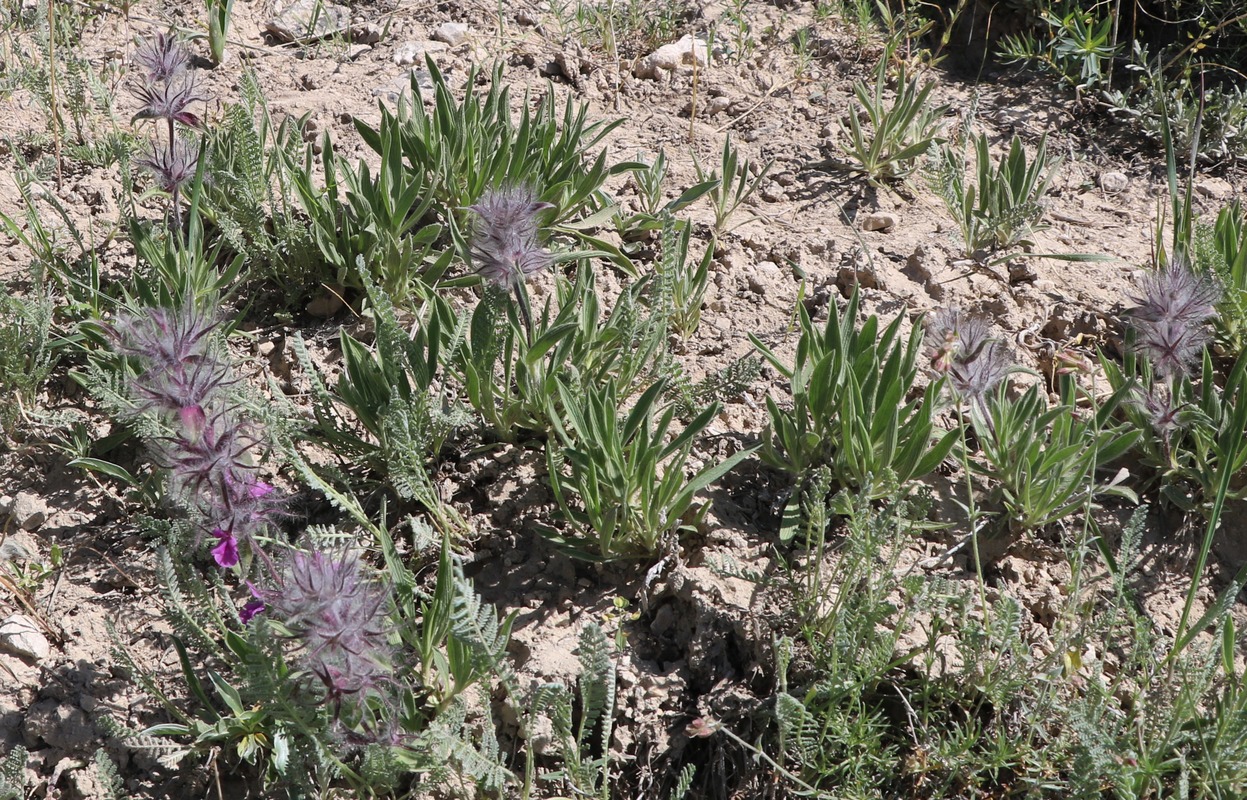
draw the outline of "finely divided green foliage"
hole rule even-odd
[[[869,490],[872,496],[884,497],[896,487],[931,472],[949,454],[956,440],[956,431],[938,432],[931,418],[936,407],[937,384],[930,384],[919,398],[911,398],[923,336],[917,325],[906,340],[901,336],[902,317],[898,317],[880,331],[878,317],[872,316],[857,328],[859,297],[855,291],[843,311],[832,305],[826,327],[819,332],[803,306],[799,307],[801,333],[794,362],[789,366],[755,336],[749,337],[762,354],[788,381],[793,401],[790,410],[768,396],[769,423],[760,454],[764,461],[803,481],[813,467],[828,466],[838,487]]]
[[[320,257],[312,232],[297,212],[303,207],[291,170],[304,169],[304,146],[296,122],[289,118],[276,125],[254,72],[247,70],[239,80],[240,101],[226,106],[219,124],[207,133],[208,182],[204,188],[204,216],[211,220],[230,249],[245,256],[250,274],[276,281],[290,293],[305,291],[307,282],[315,276]]]
[[[547,446],[548,479],[568,528],[567,532],[546,531],[547,537],[577,557],[605,561],[622,557],[654,557],[668,545],[668,538],[696,525],[709,507],[692,508],[697,495],[753,451],[740,451],[721,462],[705,466],[689,479],[684,470],[695,441],[719,411],[717,404],[704,409],[669,438],[676,411],[674,404],[661,405],[665,382],[653,383],[625,413],[613,380],[602,386],[585,385],[576,393],[562,380],[558,388],[563,413],[551,412],[560,446]]]
[[[544,684],[536,689],[531,705],[546,713],[554,728],[555,740],[562,758],[562,768],[541,776],[544,780],[562,783],[574,797],[595,797],[607,800],[613,795],[610,773],[616,685],[613,645],[597,623],[591,622],[582,629],[577,654],[581,667],[576,696],[562,684]]]
[[[968,164],[963,146],[943,146],[935,154],[931,181],[933,189],[941,196],[959,228],[967,257],[983,260],[997,255],[1006,256],[1014,249],[1031,243],[1029,236],[1045,227],[1040,221],[1044,211],[1041,201],[1058,169],[1061,159],[1048,160],[1046,137],[1042,140],[1033,157],[1029,157],[1019,137],[1014,136],[1004,157],[996,164],[991,157],[987,136],[983,134],[971,139],[973,162]],[[975,182],[968,184],[966,180],[967,167],[971,167]]]
[[[876,68],[873,88],[858,80],[853,84],[857,102],[848,108],[847,143],[841,143],[841,150],[849,160],[848,168],[864,175],[871,184],[877,185],[906,178],[919,168],[919,159],[934,145],[941,143],[942,118],[949,106],[930,106],[929,99],[936,83],[928,82],[920,86],[917,78],[909,79],[902,67],[896,78],[897,89],[890,106],[886,98],[887,76],[889,60],[885,57]],[[863,112],[868,116],[870,127],[868,131],[863,127],[858,115]]]
[[[344,368],[331,392],[299,340],[295,349],[312,383],[311,400],[316,423],[314,440],[330,444],[336,452],[388,483],[401,498],[421,502],[442,531],[458,537],[467,533],[466,523],[453,508],[442,502],[428,475],[429,461],[438,456],[448,438],[472,420],[440,377],[442,353],[462,341],[466,320],[461,320],[442,298],[434,296],[417,317],[410,333],[400,327],[391,298],[361,271],[359,279],[366,289],[376,333],[375,345],[371,349],[344,330],[339,334]]]
[[[0,432],[12,434],[23,412],[31,413],[38,392],[54,367],[56,359],[52,344],[53,300],[38,287],[32,296],[21,297],[8,293],[7,288],[0,298]]]
[[[588,123],[588,105],[568,99],[560,117],[556,111],[553,91],[547,93],[535,112],[523,101],[518,123],[512,121],[511,99],[500,65],[492,72],[489,91],[482,97],[476,88],[476,68],[467,75],[464,101],[457,102],[443,74],[430,58],[426,63],[434,85],[432,110],[426,112],[416,75],[411,76],[414,101],[393,112],[382,106],[382,126],[376,130],[357,120],[355,125],[364,141],[376,152],[387,157],[388,148],[383,131],[394,131],[409,180],[424,182],[436,205],[430,210],[445,224],[462,231],[467,208],[488,189],[522,179],[533,182],[542,201],[555,204],[554,221],[571,221],[580,211],[600,202],[599,189],[610,172],[605,148],[590,160],[588,153],[623,121]]]
[[[1122,430],[1112,423],[1112,416],[1127,393],[1121,389],[1086,418],[1080,417],[1075,404],[1075,390],[1071,381],[1065,381],[1062,402],[1050,408],[1037,386],[1033,386],[1016,399],[1009,399],[1004,388],[997,390],[984,406],[976,403],[971,409],[971,418],[981,448],[978,457],[971,457],[971,468],[986,480],[990,498],[1004,506],[1004,523],[1013,531],[1038,529],[1092,507],[1096,496],[1116,496],[1138,503],[1133,491],[1118,482],[1100,483],[1096,473],[1129,451],[1141,433],[1136,430]]]

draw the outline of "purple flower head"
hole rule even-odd
[[[1000,341],[990,337],[988,325],[982,318],[968,315],[955,307],[937,310],[927,322],[927,345],[931,370],[935,375],[946,377],[949,386],[960,399],[981,402],[1013,370],[1013,363],[1006,346]]]
[[[177,138],[171,149],[154,144],[150,150],[138,160],[138,163],[155,177],[158,185],[164,192],[173,193],[194,180],[197,172],[199,154],[198,149]]]
[[[216,528],[210,533],[219,540],[219,544],[211,550],[216,563],[223,568],[229,568],[235,566],[239,563],[239,554],[237,542],[232,532]]]
[[[1135,390],[1127,401],[1142,411],[1158,438],[1168,448],[1175,433],[1189,425],[1191,417],[1191,403],[1182,402],[1175,397],[1171,386],[1164,382],[1155,382],[1145,390]]]
[[[140,401],[140,410],[159,410],[180,415],[184,426],[196,439],[206,423],[205,417],[212,398],[219,395],[228,382],[228,371],[211,350],[209,336],[217,324],[207,317],[192,310],[171,310],[162,308],[122,319],[112,330],[119,352],[138,357],[147,370],[134,381],[133,388]]]
[[[156,33],[153,37],[142,42],[134,54],[133,62],[146,73],[145,77],[148,82],[169,82],[186,70],[190,63],[190,55],[183,45],[170,33]]]
[[[1197,358],[1210,336],[1206,322],[1217,315],[1216,306],[1221,296],[1220,287],[1210,277],[1195,274],[1184,262],[1175,259],[1168,264],[1144,276],[1140,282],[1141,296],[1134,298],[1138,305],[1129,312],[1136,334],[1135,349],[1150,361],[1159,376],[1169,379],[1185,373],[1192,361]]]
[[[199,91],[198,82],[192,73],[186,72],[174,76],[171,80],[148,83],[138,86],[133,92],[142,105],[131,121],[143,119],[160,119],[174,121],[190,127],[200,127],[201,123],[199,116],[188,110],[193,103],[207,100],[208,96]]]
[[[338,704],[345,696],[356,695],[385,681],[388,669],[390,623],[387,616],[389,605],[389,588],[366,574],[366,568],[356,551],[332,550],[323,552],[293,551],[288,555],[279,586],[261,593],[272,617],[284,626],[298,643],[302,665],[323,683],[329,698]]]
[[[547,267],[551,261],[550,255],[541,247],[538,238],[538,213],[555,206],[539,200],[531,187],[524,185],[512,185],[485,191],[477,203],[468,207],[476,216],[471,239],[471,258],[475,262],[478,273],[486,280],[504,289],[511,289],[523,282],[525,278]]]

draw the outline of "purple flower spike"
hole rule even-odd
[[[1004,343],[990,337],[987,323],[981,318],[968,315],[955,307],[937,310],[928,321],[927,340],[931,370],[937,376],[947,377],[949,387],[962,399],[980,402],[1009,374],[1014,366]]]
[[[171,193],[190,183],[195,177],[198,167],[198,150],[178,138],[171,149],[156,145],[146,154],[138,160],[139,164],[152,174],[163,191]]]
[[[1210,337],[1206,322],[1217,315],[1216,306],[1221,296],[1220,287],[1209,277],[1196,274],[1184,263],[1176,259],[1165,266],[1143,277],[1141,281],[1142,296],[1135,298],[1139,304],[1129,312],[1137,333],[1136,349],[1150,361],[1159,376],[1169,379],[1185,373],[1193,360],[1197,358]]]
[[[159,33],[142,43],[133,56],[134,63],[146,72],[146,78],[151,82],[169,82],[189,67],[190,55],[180,42],[171,34]]]
[[[236,539],[231,532],[216,528],[211,532],[213,536],[220,540],[219,544],[211,550],[217,564],[223,568],[230,568],[239,564],[239,553]]]
[[[295,551],[288,556],[280,585],[272,590],[261,592],[273,617],[284,624],[299,643],[304,667],[322,682],[329,698],[338,703],[346,696],[357,694],[377,685],[386,678],[389,652],[388,587],[368,577],[365,566],[357,553],[350,551],[311,552]]]
[[[471,256],[480,275],[486,280],[504,289],[512,289],[551,263],[551,257],[539,244],[537,216],[540,212],[555,207],[549,203],[539,201],[533,190],[528,186],[516,185],[486,191],[476,204],[468,207],[477,215],[471,241]]]
[[[162,119],[180,123],[187,126],[198,128],[201,124],[200,117],[187,109],[191,104],[210,99],[199,91],[198,82],[190,73],[182,73],[167,81],[149,83],[138,87],[133,91],[142,105],[131,121],[143,119]]]

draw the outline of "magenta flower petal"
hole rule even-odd
[[[190,440],[198,441],[202,435],[207,423],[206,413],[201,405],[194,405],[179,409],[179,415]]]
[[[266,607],[264,601],[257,599],[252,599],[246,603],[239,613],[240,621],[244,624],[249,623],[255,616],[264,611]]]
[[[262,481],[257,481],[249,487],[248,492],[249,496],[253,499],[260,499],[270,494],[274,491],[274,487]]]
[[[211,551],[217,564],[225,569],[239,564],[239,553],[236,540],[231,532],[224,531],[218,528],[212,531],[212,535],[222,541]]]

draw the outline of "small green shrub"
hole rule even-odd
[[[600,202],[599,189],[612,170],[604,149],[590,159],[589,152],[603,141],[623,120],[588,123],[588,105],[568,98],[561,116],[557,114],[552,92],[547,93],[535,112],[523,101],[518,122],[512,121],[511,98],[500,65],[493,71],[488,92],[482,97],[476,90],[477,73],[474,68],[467,77],[464,99],[459,103],[442,73],[431,60],[426,63],[434,85],[431,110],[425,111],[417,78],[412,76],[413,103],[402,103],[395,114],[383,106],[381,127],[376,130],[357,120],[355,125],[365,142],[376,152],[389,159],[389,135],[396,137],[408,182],[423,185],[434,204],[429,209],[443,224],[459,231],[468,208],[488,190],[520,180],[532,182],[542,200],[555,205],[554,222],[565,221]]]
[[[942,116],[949,110],[947,106],[929,106],[929,97],[936,85],[931,81],[920,86],[918,79],[908,79],[903,67],[896,79],[898,89],[890,105],[886,98],[888,62],[884,58],[876,68],[873,89],[859,80],[853,84],[857,102],[848,107],[847,143],[841,143],[841,150],[848,159],[848,168],[865,176],[872,185],[879,185],[904,179],[916,171],[920,164],[919,160],[932,146],[941,143]],[[858,117],[863,112],[869,117],[870,129],[866,131]]]
[[[52,344],[53,303],[50,297],[37,288],[33,296],[21,297],[11,294],[6,290],[0,297],[0,399],[0,431],[12,435],[23,414],[32,411],[37,394],[57,362]]]
[[[800,333],[794,364],[786,364],[768,347],[751,334],[754,345],[790,384],[792,409],[785,409],[771,397],[767,398],[769,424],[764,434],[760,458],[804,483],[811,470],[824,465],[831,470],[835,486],[852,489],[870,487],[871,497],[885,497],[900,485],[933,471],[955,446],[956,431],[937,432],[932,418],[936,405],[937,383],[930,384],[920,397],[912,398],[923,335],[916,328],[905,341],[900,332],[902,317],[897,317],[880,332],[878,317],[870,316],[859,330],[856,324],[860,296],[855,291],[843,311],[832,306],[825,329],[818,331],[803,306],[799,307]]]
[[[1050,409],[1038,387],[1033,386],[1015,400],[1007,397],[1003,389],[995,391],[985,406],[971,405],[971,420],[981,449],[977,457],[971,457],[971,467],[986,481],[990,501],[1004,506],[1006,527],[1015,531],[1040,529],[1079,511],[1094,508],[1094,497],[1116,496],[1138,503],[1133,491],[1119,482],[1100,483],[1096,472],[1127,453],[1139,437],[1138,430],[1122,430],[1110,422],[1125,393],[1118,392],[1086,418],[1080,417],[1076,408],[1072,381],[1065,382],[1062,402]]]
[[[1032,158],[1028,156],[1020,138],[1014,136],[1005,155],[998,164],[993,162],[988,147],[988,140],[985,134],[972,139],[973,163],[968,165],[963,147],[943,146],[936,152],[932,174],[932,188],[941,196],[960,231],[966,256],[982,261],[999,254],[1003,257],[1016,248],[1032,244],[1029,236],[1045,227],[1041,222],[1044,210],[1041,201],[1058,169],[1061,159],[1049,160],[1045,137]],[[966,183],[967,166],[973,169],[974,183]]]
[[[670,545],[669,538],[696,526],[708,508],[692,509],[696,495],[750,454],[750,450],[740,451],[719,463],[706,466],[689,479],[684,473],[695,439],[719,413],[717,404],[704,409],[667,440],[677,411],[673,404],[659,405],[667,386],[661,381],[648,388],[625,415],[613,380],[601,386],[585,385],[574,391],[564,382],[558,383],[562,412],[550,411],[560,445],[547,447],[549,482],[571,533],[546,532],[547,537],[576,556],[597,561],[625,557],[653,557]]]

